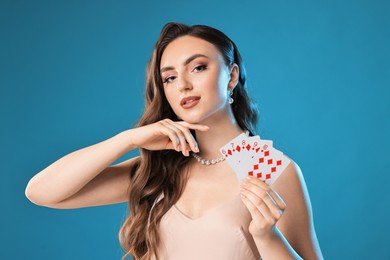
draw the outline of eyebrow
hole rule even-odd
[[[208,59],[209,59],[209,57],[203,54],[195,54],[191,56],[184,61],[183,66],[185,66],[189,64],[190,62],[199,57],[204,57]],[[162,67],[164,68],[160,69],[160,73],[162,73],[166,71],[172,70],[175,68],[171,66],[167,66],[169,67]]]

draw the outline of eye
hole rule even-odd
[[[173,81],[176,77],[174,76],[169,76],[171,77],[166,77],[163,81],[164,85],[166,82],[167,84]]]
[[[195,70],[196,72],[205,70],[207,67],[207,65],[203,64],[201,65],[197,66],[194,68],[194,72]]]

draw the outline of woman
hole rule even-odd
[[[313,226],[309,196],[300,170],[296,162],[291,162],[272,187],[253,177],[239,183],[234,172],[219,153],[219,148],[238,135],[247,131],[254,136],[257,119],[257,111],[248,96],[245,87],[245,70],[237,47],[225,34],[211,27],[198,25],[190,27],[180,23],[168,23],[162,30],[147,68],[146,97],[146,111],[135,128],[124,131],[104,141],[66,155],[33,177],[26,188],[26,196],[35,204],[56,208],[76,208],[117,203],[129,201],[129,215],[122,227],[119,236],[122,247],[127,251],[124,257],[131,255],[136,259],[258,259],[318,259],[322,257]],[[115,165],[110,164],[137,147],[140,151],[140,156]],[[211,164],[202,164],[200,159],[213,160]]]

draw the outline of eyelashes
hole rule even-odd
[[[202,64],[197,66],[192,70],[195,72],[199,72],[203,71],[207,69],[207,65],[206,64]],[[175,80],[178,77],[174,76],[169,76],[163,79],[163,84],[168,84]]]
[[[205,70],[207,67],[207,65],[206,64],[202,64],[202,65],[197,66],[194,68],[194,72],[196,70],[201,71]],[[199,69],[201,70],[198,70]]]
[[[168,77],[163,80],[164,85],[165,83],[169,83],[173,81],[176,77],[174,76],[170,76],[172,77]]]

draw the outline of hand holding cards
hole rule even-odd
[[[270,140],[261,140],[259,136],[253,136],[249,137],[246,133],[242,133],[222,147],[220,151],[237,175],[239,181],[241,181],[248,176],[254,176],[270,185],[272,185],[280,175],[290,162],[290,160],[279,151],[272,146],[273,142]]]

